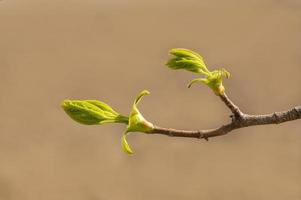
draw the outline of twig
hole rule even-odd
[[[212,137],[221,136],[226,134],[233,130],[250,126],[264,125],[269,124],[277,124],[286,122],[296,120],[301,118],[301,106],[298,106],[286,111],[277,112],[269,114],[261,115],[251,115],[243,113],[227,96],[224,92],[220,97],[227,107],[230,109],[234,116],[231,122],[222,126],[218,128],[206,130],[197,130],[193,131],[185,130],[180,130],[167,128],[163,128],[156,126],[154,128],[149,134],[161,134],[169,136],[182,137],[186,137],[204,139],[208,140],[208,138]]]
[[[231,111],[237,119],[242,118],[244,114],[240,111],[239,107],[234,104],[228,97],[226,94],[227,93],[223,93],[220,95],[219,96],[221,99]]]

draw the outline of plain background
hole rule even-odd
[[[127,114],[136,95],[143,89],[148,89],[152,94],[143,99],[138,108],[149,121],[161,126],[185,129],[204,129],[216,127],[228,121],[230,113],[220,100],[204,85],[195,85],[190,89],[186,88],[187,82],[198,76],[184,71],[173,71],[164,66],[169,48],[184,47],[198,51],[204,58],[210,69],[225,67],[231,74],[231,78],[224,82],[228,95],[245,112],[253,114],[266,113],[288,109],[301,104],[301,2],[297,0],[223,0],[148,1],[136,0],[1,0],[0,6],[0,200],[116,200],[195,199],[224,200],[243,199],[301,200],[301,121],[288,122],[284,124],[254,127],[233,131],[229,135],[212,139],[208,142],[194,139],[172,138],[159,135],[132,134],[127,138],[135,153],[131,158],[121,151],[120,140],[125,125],[82,126],[69,119],[59,106],[63,99],[98,99],[108,103],[119,112]]]

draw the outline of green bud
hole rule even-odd
[[[150,94],[149,91],[145,90],[142,90],[136,98],[133,104],[131,112],[129,116],[129,123],[127,127],[127,132],[146,132],[144,133],[150,132],[153,128],[153,124],[149,122],[146,120],[145,119],[138,109],[137,106],[143,96]]]
[[[82,124],[89,125],[93,125],[109,123],[123,123],[127,124],[128,122],[128,117],[123,116],[118,113],[115,111],[108,105],[102,102],[95,100],[64,100],[61,105],[65,112],[74,120]]]
[[[139,94],[136,98],[133,104],[131,112],[129,116],[129,122],[126,131],[123,135],[121,139],[121,143],[123,151],[129,154],[132,154],[133,152],[128,144],[126,140],[126,136],[130,133],[128,132],[142,132],[147,133],[152,131],[154,127],[154,125],[146,120],[140,112],[137,107],[138,104],[143,96],[150,94],[147,90],[143,90],[143,91],[139,93]]]
[[[194,79],[189,83],[188,87],[191,87],[192,84],[200,82],[205,84],[211,88],[216,95],[221,95],[224,91],[225,89],[222,83],[222,76],[228,78],[230,77],[230,73],[224,69],[217,70],[211,71],[208,70],[204,62],[202,57],[197,53],[190,50],[175,48],[177,49],[172,49],[169,53],[174,56],[174,57],[169,60],[166,64],[169,68],[174,69],[183,69],[196,73],[204,74],[205,78],[198,78]]]
[[[210,75],[205,78],[198,78],[194,79],[188,84],[188,88],[190,88],[192,84],[201,82],[202,83],[206,84],[207,86],[211,88],[216,95],[222,95],[220,94],[224,93],[225,89],[222,83],[222,76],[225,76],[227,79],[230,75],[229,72],[228,72],[224,69],[220,70],[218,70],[212,71]]]

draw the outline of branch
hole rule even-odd
[[[188,87],[196,83],[202,83],[208,86],[224,103],[228,107],[232,113],[230,122],[218,128],[206,130],[196,130],[194,131],[163,128],[154,125],[146,120],[140,112],[137,106],[143,96],[150,94],[147,90],[141,91],[135,99],[129,116],[124,116],[114,110],[106,103],[96,100],[64,100],[61,105],[65,112],[74,120],[82,124],[91,125],[97,125],[109,123],[123,123],[127,125],[126,129],[122,136],[121,141],[122,148],[126,153],[131,154],[133,153],[126,140],[126,136],[131,132],[139,132],[153,134],[161,134],[169,136],[197,138],[209,140],[207,138],[224,135],[235,129],[258,125],[273,124],[277,124],[298,119],[301,119],[301,106],[294,107],[290,110],[263,115],[251,115],[243,113],[228,97],[224,92],[225,89],[222,83],[222,77],[229,78],[230,74],[225,68],[210,71],[206,66],[202,56],[195,52],[187,49],[180,48],[170,49],[170,54],[172,57],[167,61],[166,65],[173,70],[183,69],[198,74],[203,75],[203,77],[194,79],[189,83]]]
[[[261,115],[251,115],[243,113],[227,96],[224,92],[223,94],[219,95],[221,99],[234,115],[231,122],[222,126],[218,128],[206,130],[197,130],[193,131],[185,130],[180,130],[168,128],[164,128],[156,126],[154,128],[149,134],[161,134],[169,136],[182,137],[188,137],[193,138],[204,139],[208,140],[208,138],[212,137],[221,136],[226,134],[233,130],[250,126],[264,125],[269,124],[277,124],[286,122],[296,120],[301,118],[301,106],[298,106],[286,111],[277,112],[269,114]]]
[[[244,114],[240,111],[239,107],[234,104],[228,97],[226,94],[227,93],[223,93],[218,96],[221,98],[221,99],[225,104],[231,111],[237,119],[242,118]]]

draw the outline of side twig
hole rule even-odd
[[[277,124],[295,120],[301,119],[301,106],[298,106],[286,111],[277,112],[269,114],[261,115],[251,115],[243,113],[228,97],[224,92],[220,97],[227,107],[230,109],[234,116],[231,122],[220,127],[214,129],[189,131],[190,130],[182,130],[167,128],[163,128],[156,125],[150,134],[161,134],[169,136],[180,137],[186,137],[204,139],[208,140],[208,138],[212,137],[221,136],[226,134],[233,130],[250,126],[264,125],[271,124]]]
[[[235,118],[238,119],[243,118],[243,114],[244,115],[241,110],[240,110],[238,106],[237,106],[230,100],[226,94],[227,93],[221,93],[223,94],[219,95],[220,98],[231,111],[233,113]]]

